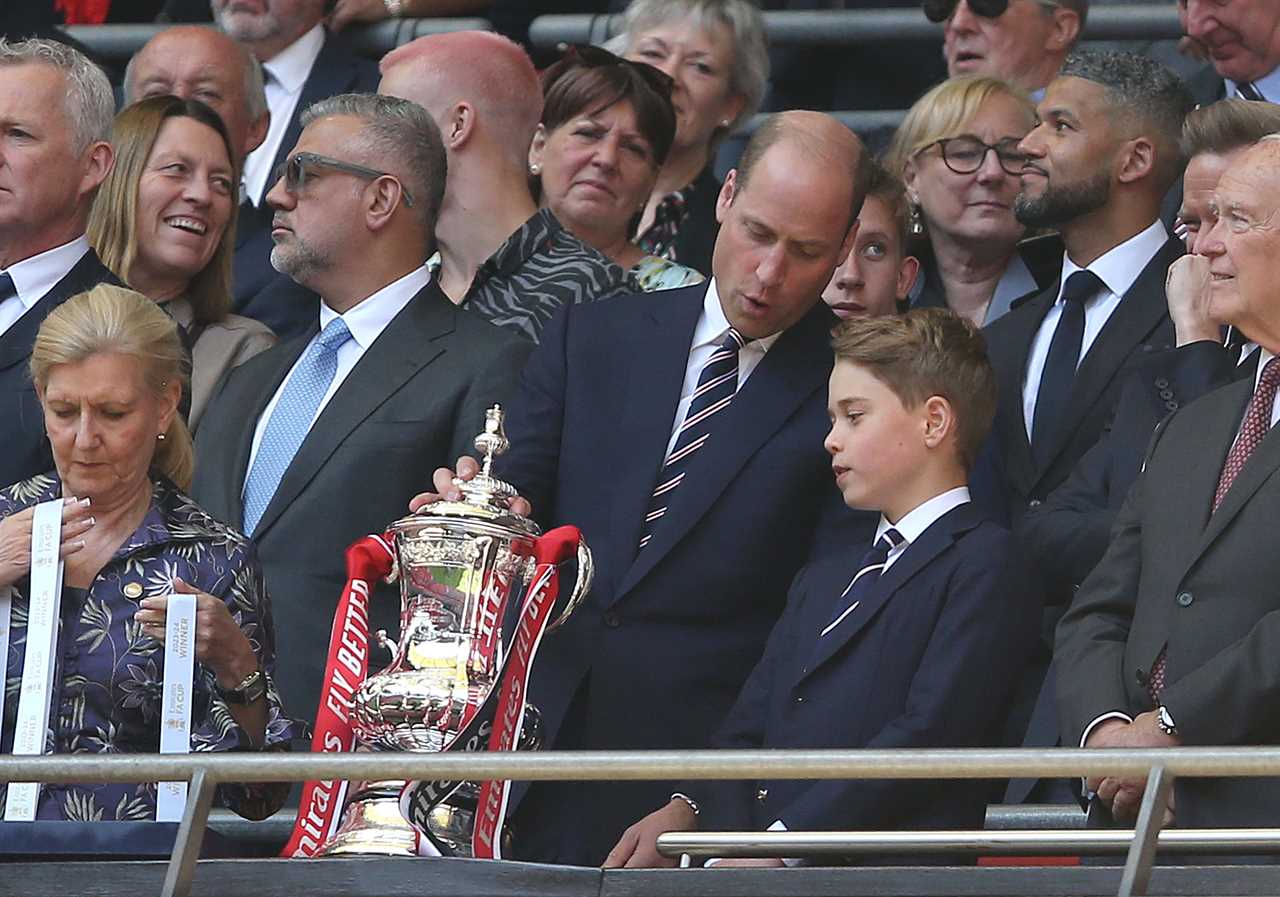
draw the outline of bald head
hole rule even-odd
[[[241,158],[260,144],[265,137],[269,119],[259,64],[246,49],[226,35],[214,29],[200,26],[178,26],[159,32],[129,60],[125,78],[125,104],[148,97],[168,94],[201,101],[215,110],[223,120],[235,146],[240,149]]]
[[[466,31],[421,37],[390,52],[382,59],[379,93],[411,100],[426,108],[440,128],[451,157],[461,151],[467,140],[457,138],[462,128],[469,136],[472,130],[503,150],[504,154],[523,168],[527,150],[542,112],[542,93],[536,71],[525,50],[506,38],[488,32]],[[474,121],[456,120],[459,106],[470,108]]]
[[[832,175],[832,189],[848,189],[850,206],[849,225],[857,218],[866,194],[871,171],[870,158],[861,140],[845,126],[828,114],[805,110],[793,110],[772,115],[757,129],[744,151],[737,169],[738,190],[746,186],[755,167],[770,149],[779,144],[785,144],[803,157],[810,159],[818,166],[826,168]]]

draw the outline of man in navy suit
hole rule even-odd
[[[966,476],[994,417],[996,384],[980,333],[949,311],[928,308],[901,316],[847,321],[836,330],[828,402],[832,425],[825,441],[837,484],[848,507],[880,511],[880,522],[870,552],[854,546],[801,570],[790,590],[785,612],[713,744],[732,749],[973,747],[991,744],[1038,621],[1010,532],[987,520],[970,500]],[[675,865],[655,851],[660,832],[691,829],[784,830],[981,828],[988,786],[982,781],[757,781],[689,782],[665,806],[629,828],[606,862],[607,866]],[[717,861],[721,864],[782,865],[776,860]]]
[[[821,291],[852,245],[866,181],[866,155],[858,139],[832,118],[818,113],[794,112],[774,116],[756,135],[719,195],[712,281],[695,287],[568,307],[549,322],[521,380],[506,426],[513,447],[499,473],[519,489],[542,524],[578,524],[595,552],[596,574],[591,594],[566,625],[546,640],[534,666],[529,700],[542,711],[546,745],[557,749],[704,748],[757,660],[783,606],[788,583],[809,555],[816,536],[834,540],[852,515],[834,491],[821,441],[826,428],[825,386],[832,362],[828,335],[836,319],[820,300]],[[533,785],[517,806],[515,857],[598,866],[629,822],[666,803],[672,783],[565,782]],[[436,472],[436,491],[451,493],[450,470]]]
[[[0,461],[0,484],[7,485],[52,469],[52,459],[44,430],[43,417],[27,370],[31,349],[40,324],[60,303],[104,280],[115,281],[88,244],[84,230],[95,193],[111,167],[113,156],[108,140],[115,102],[106,75],[81,53],[61,43],[40,39],[9,43],[0,38],[0,425],[4,432]]]
[[[234,264],[235,311],[268,324],[283,340],[304,332],[313,321],[314,297],[270,265],[272,212],[264,200],[278,166],[284,162],[301,133],[300,113],[315,102],[338,94],[375,92],[380,77],[375,62],[356,56],[344,39],[327,31],[322,23],[328,4],[325,0],[211,0],[215,21],[228,35],[248,50],[261,65],[271,123],[262,141],[244,160],[243,180],[244,192],[237,223],[237,243]]]

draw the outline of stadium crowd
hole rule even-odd
[[[354,52],[342,29],[390,17],[477,14],[516,21],[518,10],[466,0],[57,0],[0,21],[0,210],[0,628],[6,631],[0,753],[15,750],[31,596],[33,506],[62,498],[63,579],[45,750],[60,753],[157,751],[167,596],[197,597],[194,751],[308,749],[348,545],[476,476],[473,442],[494,402],[504,405],[511,448],[494,469],[520,492],[511,506],[546,527],[578,525],[596,553],[588,601],[540,649],[529,690],[550,749],[1264,745],[1280,739],[1280,555],[1266,534],[1280,503],[1280,361],[1280,6],[1272,0],[1178,0],[1189,78],[1145,54],[1080,46],[1089,0],[923,0],[939,42],[898,59],[771,54],[760,9],[748,0],[633,0],[608,47],[570,46],[542,67],[509,36],[473,30],[418,38],[373,61]],[[1081,804],[1121,825],[1137,815],[1146,780],[1107,776],[1081,781],[537,782],[512,794],[513,858],[584,865],[660,866],[655,836],[671,830],[976,829],[989,802]],[[1164,815],[1187,827],[1271,826],[1280,779],[1178,779]],[[151,819],[155,783],[140,786],[48,785],[39,792],[39,819]],[[171,21],[129,60],[118,84],[52,25],[152,20]],[[894,106],[911,107],[889,140],[858,136],[822,109]],[[284,789],[223,785],[220,801],[254,819],[279,809]],[[371,602],[371,628],[396,629],[398,597],[382,585]],[[737,154],[733,141],[762,107],[772,110]],[[792,865],[795,860],[724,860],[713,865]]]

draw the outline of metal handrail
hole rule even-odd
[[[919,8],[764,12],[766,34],[772,45],[845,46],[893,41],[941,41],[942,27],[926,19]],[[1096,6],[1089,12],[1083,40],[1141,40],[1176,39],[1182,35],[1174,5],[1166,2],[1119,6]],[[551,48],[561,43],[598,43],[618,33],[622,24],[622,15],[593,14],[539,15],[529,26],[530,43],[539,48]]]

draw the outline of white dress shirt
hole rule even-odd
[[[312,419],[312,426],[360,359],[390,323],[431,280],[430,274],[423,265],[366,298],[341,316],[348,327],[351,337],[337,351],[336,372]],[[294,370],[306,354],[309,343],[281,383],[258,419],[245,472],[245,483],[252,467],[268,422]],[[322,301],[319,312],[320,332],[339,314]],[[312,343],[319,337],[318,333],[312,339]]]
[[[242,179],[248,199],[256,206],[260,206],[264,195],[269,188],[273,165],[288,127],[293,118],[303,88],[324,45],[325,33],[322,25],[318,24],[262,65],[267,103],[270,113],[269,129],[263,143],[246,157]]]
[[[1274,103],[1280,102],[1280,66],[1262,77],[1251,82],[1266,101]],[[1224,79],[1226,89],[1225,94],[1228,98],[1237,97],[1239,83],[1228,79]]]
[[[87,237],[81,236],[67,243],[15,263],[8,268],[0,270],[12,278],[17,295],[0,301],[0,335],[2,335],[62,280],[90,249]]]
[[[702,312],[694,331],[686,367],[686,372],[667,447],[667,455],[673,450],[704,366],[716,350],[717,343],[723,338],[730,328],[718,295],[716,282],[713,277],[708,283]],[[778,333],[760,339],[752,340],[739,350],[737,390],[741,388],[782,333]]]
[[[1087,267],[1106,286],[1101,292],[1085,302],[1085,321],[1081,350],[1077,365],[1084,359],[1102,329],[1142,271],[1168,240],[1168,234],[1162,222],[1157,220],[1146,229],[1106,252]],[[1022,388],[1024,419],[1028,440],[1032,441],[1036,400],[1052,340],[1064,306],[1062,291],[1070,275],[1082,269],[1064,254],[1058,297],[1046,314],[1031,343]]]

